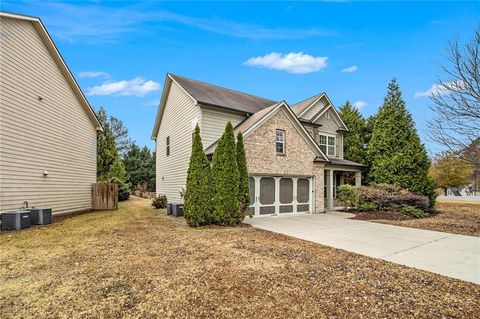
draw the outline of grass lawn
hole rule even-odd
[[[391,213],[383,220],[381,214],[374,221],[369,216],[376,213],[361,213],[357,215],[358,219],[370,220],[377,222],[401,226],[453,233],[474,236],[480,236],[480,202],[468,201],[438,201],[435,206],[435,212],[427,218],[415,219],[410,218],[400,213],[395,214]]]
[[[23,231],[0,234],[0,306],[2,318],[279,318],[338,318],[411,317],[426,318],[439,317],[476,318],[480,312],[480,286],[430,273],[248,227],[191,229],[178,219],[166,216],[164,210],[155,210],[149,206],[150,201],[135,198],[120,204],[119,211],[90,213],[62,220],[47,227],[40,227]]]

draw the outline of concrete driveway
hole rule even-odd
[[[392,262],[429,271],[450,277],[480,284],[480,238],[476,237],[388,225],[364,221],[347,219],[353,215],[339,212],[332,212],[325,214],[313,214],[266,217],[247,219],[244,222],[261,229],[283,234],[301,239]]]

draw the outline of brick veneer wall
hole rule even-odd
[[[324,164],[320,163],[314,163],[315,153],[287,117],[284,110],[282,109],[265,123],[250,134],[244,139],[248,169],[250,175],[301,176],[314,177],[315,197],[315,213],[324,212]],[[275,133],[277,129],[285,130],[285,146],[286,150],[285,155],[277,155],[275,147]]]

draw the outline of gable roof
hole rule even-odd
[[[48,32],[42,22],[40,18],[31,16],[10,13],[4,11],[0,11],[0,17],[16,19],[31,22],[40,36],[45,45],[67,81],[78,100],[83,107],[98,132],[103,130],[94,111],[80,88],[74,77],[54,43]]]
[[[278,112],[282,109],[286,111],[287,117],[297,129],[304,139],[315,152],[317,155],[316,161],[322,161],[329,162],[328,157],[322,152],[320,148],[298,119],[288,104],[284,101],[274,104],[254,114],[236,126],[234,129],[236,135],[240,130],[245,138]],[[206,154],[212,154],[217,146],[218,140],[205,149]]]
[[[248,113],[253,114],[277,102],[272,100],[240,92],[222,87],[199,81],[187,78],[173,74],[169,74],[184,90],[200,104],[220,107]]]
[[[323,95],[325,94],[323,92],[318,94],[301,101],[297,103],[292,106],[292,110],[297,116],[304,111],[307,107],[311,105],[319,98]]]

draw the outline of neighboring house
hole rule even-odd
[[[0,211],[19,209],[27,201],[29,206],[53,208],[53,213],[61,213],[88,210],[92,208],[91,193],[91,183],[96,182],[96,134],[102,129],[93,111],[39,18],[0,12],[0,81]]]
[[[165,83],[152,135],[156,143],[157,168],[156,173],[157,193],[166,194],[169,202],[182,202],[190,156],[193,130],[196,124],[200,126],[202,139],[207,155],[211,156],[215,149],[217,141],[223,133],[227,121],[231,121],[236,132],[243,131],[250,182],[251,201],[250,212],[256,216],[303,212],[317,213],[334,208],[335,188],[344,182],[344,172],[355,173],[355,184],[361,185],[361,170],[364,165],[343,159],[343,136],[349,131],[325,93],[314,96],[290,107],[285,101],[274,101],[182,77],[168,73]]]

